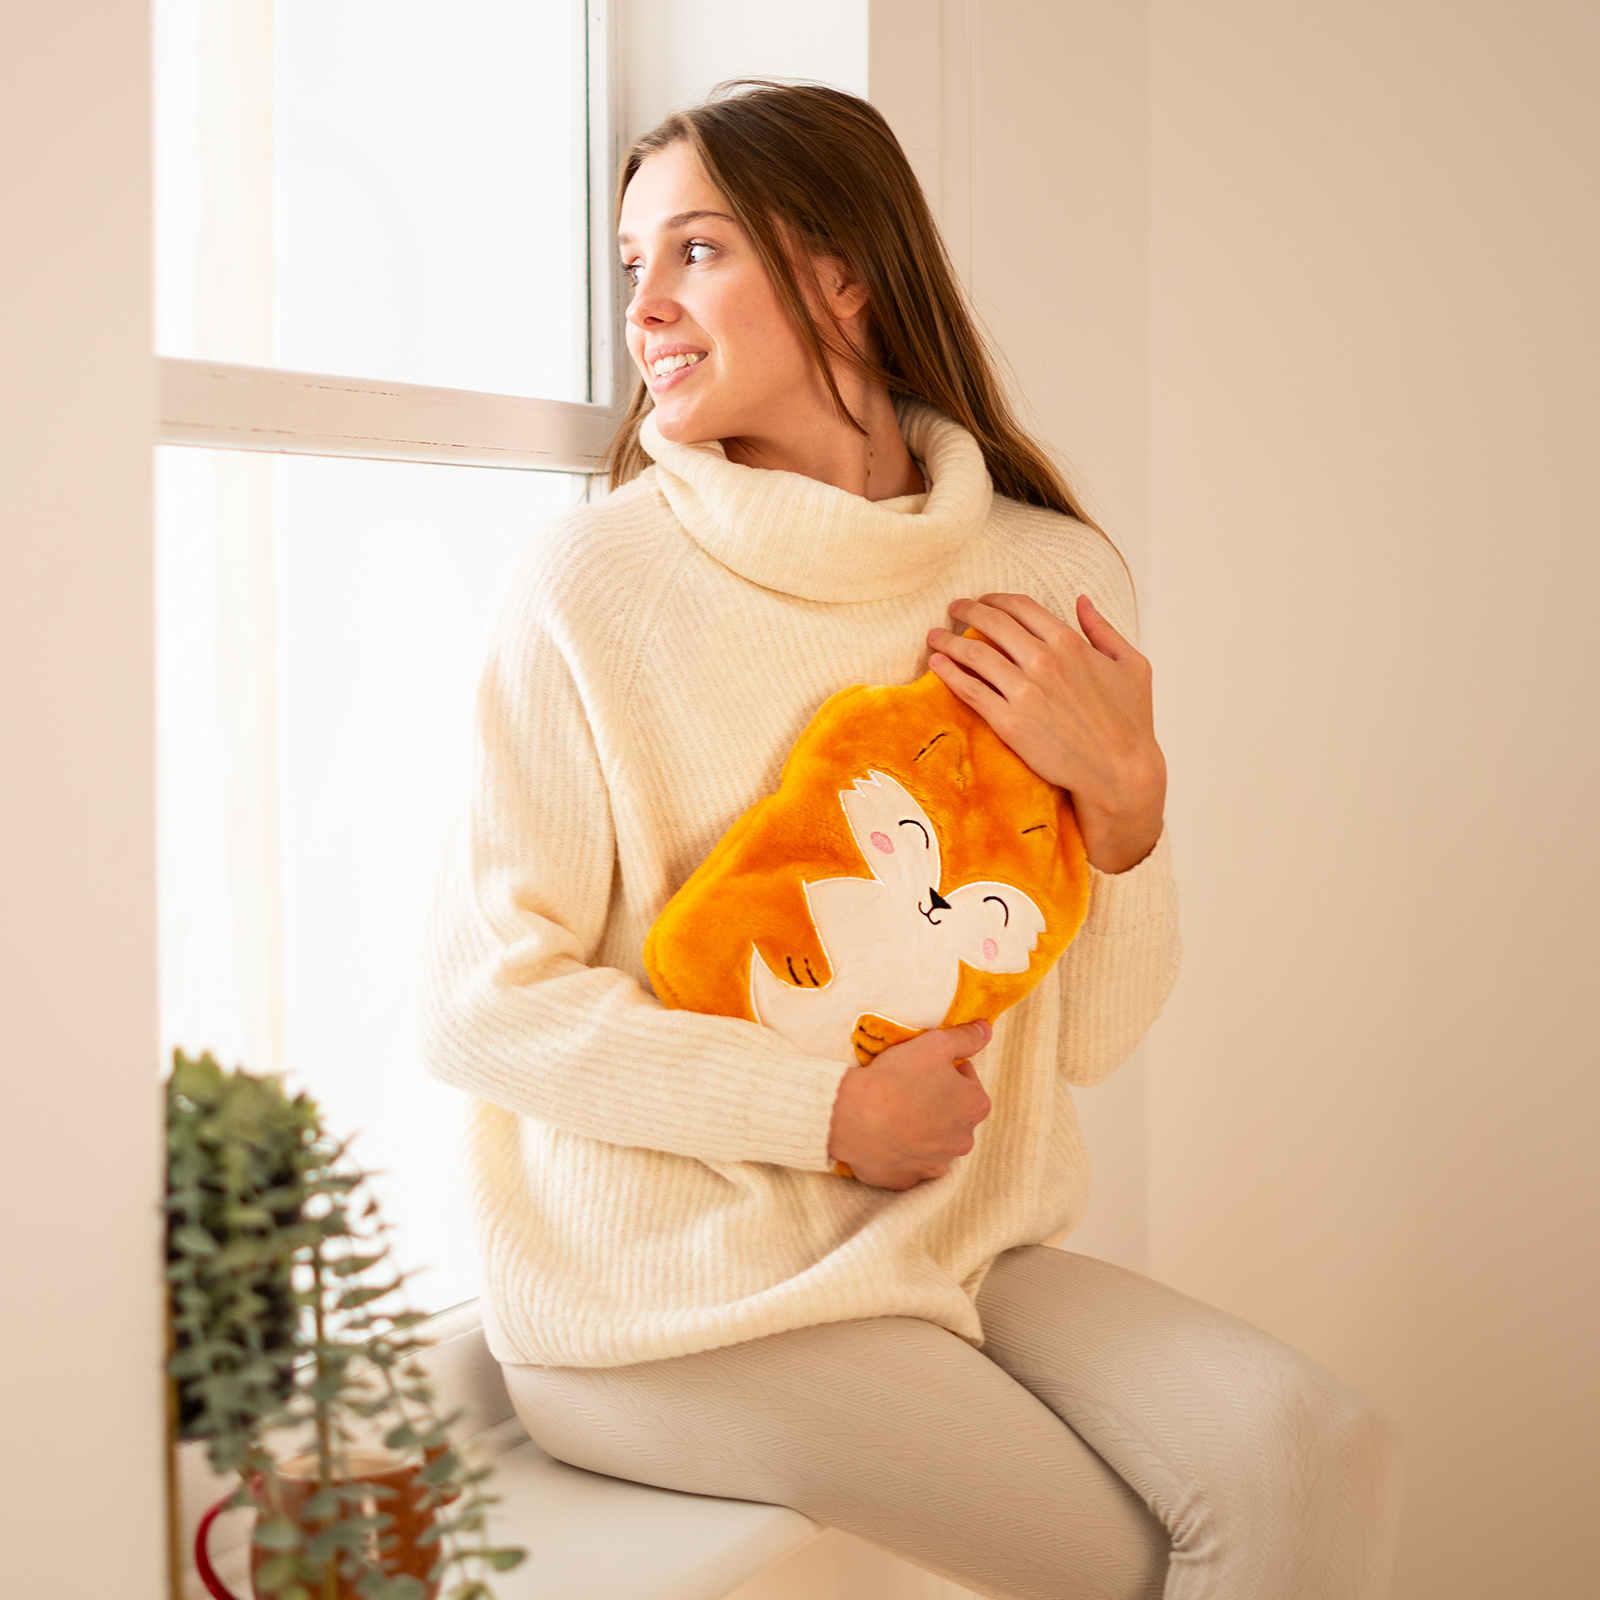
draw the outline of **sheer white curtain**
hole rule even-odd
[[[164,447],[158,453],[158,647],[162,1012],[166,1043],[286,1076],[313,1093],[379,1180],[403,1264],[418,1269],[417,1302],[433,1310],[470,1298],[478,1285],[457,1167],[459,1101],[419,1071],[415,1002],[422,913],[465,744],[473,685],[496,592],[536,525],[582,498],[586,480],[568,475],[317,456]],[[568,400],[589,397],[585,8],[568,0],[464,0],[447,8],[406,0],[157,0],[158,348],[163,354]]]
[[[588,399],[588,189],[585,7],[570,0],[156,0],[157,346],[159,353],[562,400]]]

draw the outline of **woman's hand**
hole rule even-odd
[[[977,601],[958,599],[949,614],[986,637],[978,641],[940,627],[929,632],[930,667],[964,703],[977,711],[1038,776],[1070,792],[1090,863],[1105,873],[1120,873],[1142,861],[1158,840],[1162,826],[1166,781],[1165,760],[1154,736],[1149,662],[1113,629],[1084,595],[1075,607],[1083,636],[1026,595],[990,594]]]
[[[834,1105],[829,1144],[830,1158],[847,1163],[857,1178],[874,1187],[906,1191],[924,1180],[943,1177],[951,1161],[973,1149],[975,1127],[992,1109],[969,1058],[983,1048],[993,1033],[989,1022],[980,1021],[958,1027],[934,1030],[884,1050],[868,1065],[845,1073]]]

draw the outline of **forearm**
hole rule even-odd
[[[620,969],[585,966],[573,952],[573,941],[553,926],[524,926],[518,938],[496,939],[469,918],[440,911],[424,1008],[425,1059],[431,1074],[479,1098],[587,1137],[719,1161],[760,1161],[822,1172],[832,1166],[827,1150],[831,1112],[845,1064],[806,1057],[774,1032],[745,1021],[669,1010]]]
[[[423,1008],[425,1062],[433,1076],[508,1110],[595,1139],[720,1161],[758,1161],[826,1171],[829,1118],[845,1063],[814,1060],[755,1023],[665,1009],[643,985],[601,956],[611,918],[617,847],[610,790],[574,667],[539,614],[535,594],[509,603],[478,697],[476,756],[468,801],[446,855],[431,914]]]

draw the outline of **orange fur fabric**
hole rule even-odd
[[[1040,778],[930,672],[906,687],[851,687],[827,699],[801,735],[783,768],[780,788],[744,813],[667,905],[648,934],[643,957],[657,995],[669,1007],[745,1018],[774,1027],[810,1054],[865,1063],[880,1050],[929,1028],[995,1018],[1040,982],[1077,933],[1087,912],[1090,874],[1068,796]]]

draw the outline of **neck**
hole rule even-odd
[[[840,373],[840,391],[849,410],[866,428],[864,435],[838,414],[823,384],[799,417],[786,417],[782,436],[754,433],[721,440],[728,459],[744,466],[797,473],[874,502],[924,492],[924,479],[904,442],[887,389]]]

